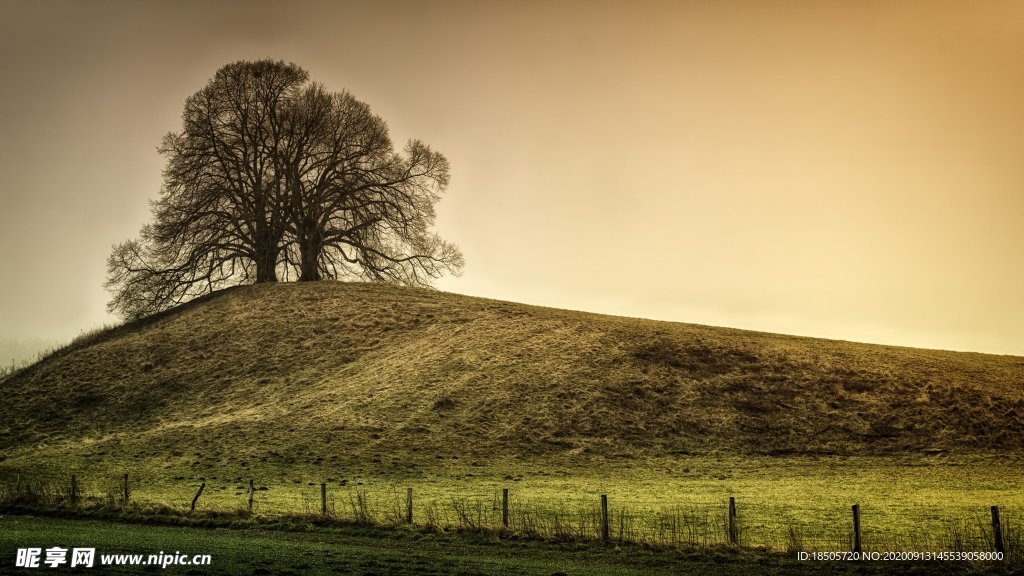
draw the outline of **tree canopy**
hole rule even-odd
[[[108,260],[107,289],[113,294],[108,309],[129,318],[144,317],[229,285],[283,280],[358,279],[425,286],[445,273],[460,273],[464,260],[458,248],[431,231],[435,218],[434,206],[449,183],[449,166],[445,157],[419,140],[410,140],[399,152],[392,144],[384,121],[348,92],[331,92],[310,80],[307,72],[294,64],[265,60],[233,63],[221,68],[204,88],[186,100],[181,131],[168,134],[159,149],[167,161],[160,198],[152,204],[153,221],[142,226],[139,238],[115,246]]]

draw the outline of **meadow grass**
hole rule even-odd
[[[586,541],[600,539],[600,495],[608,495],[611,539],[666,548],[706,548],[728,544],[727,503],[730,496],[737,500],[740,545],[779,551],[848,550],[852,545],[851,504],[860,504],[864,550],[911,551],[992,550],[990,506],[999,505],[1009,556],[1020,558],[1020,523],[1024,516],[1023,475],[1017,462],[978,457],[957,460],[946,457],[903,459],[871,457],[750,457],[722,456],[650,461],[634,466],[606,463],[583,470],[515,463],[495,469],[477,466],[444,468],[422,477],[330,474],[312,469],[282,471],[254,476],[253,517],[260,519],[321,515],[321,481],[327,484],[328,517],[379,525],[401,525],[405,521],[407,488],[413,488],[413,523],[430,529],[509,533],[549,540]],[[201,482],[207,484],[197,504],[197,512],[248,516],[248,476],[215,474],[189,479],[168,478],[153,470],[136,469],[129,472],[130,504],[136,512],[186,512]],[[17,472],[3,467],[0,501],[68,505],[71,471]],[[77,469],[76,476],[83,503],[99,506],[121,506],[123,498],[123,471]],[[509,488],[509,527],[502,524],[502,488]],[[32,488],[19,495],[13,489],[14,483]]]
[[[603,576],[663,576],[691,573],[713,576],[778,575],[807,576],[825,573],[840,575],[909,574],[926,575],[938,568],[945,574],[1012,574],[1003,563],[968,564],[964,563],[799,562],[790,554],[722,548],[698,552],[657,550],[635,545],[608,545],[590,542],[544,542],[526,539],[510,539],[490,535],[387,528],[350,524],[335,524],[312,529],[266,530],[258,528],[194,527],[114,523],[102,520],[0,515],[0,566],[13,566],[15,550],[20,547],[80,546],[96,548],[98,554],[154,554],[175,552],[211,555],[209,566],[172,566],[159,572],[197,576],[258,575],[368,575],[549,576],[560,574]],[[131,574],[154,571],[153,567],[113,567],[86,569],[78,573]]]
[[[1024,358],[851,343],[566,311],[411,288],[332,282],[236,287],[143,320],[89,334],[1,381],[0,447],[9,458],[46,459],[160,458],[173,467],[233,466],[258,470],[273,465],[390,468],[411,473],[451,460],[548,459],[571,465],[574,458],[629,459],[708,453],[872,455],[1014,451],[1024,442]]]

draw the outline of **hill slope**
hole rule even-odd
[[[382,466],[494,455],[511,458],[630,458],[706,452],[877,454],[940,450],[972,452],[1024,447],[1024,358],[877,346],[564,311],[418,289],[326,282],[251,286],[227,290],[153,318],[111,330],[59,352],[1,382],[0,451],[12,463],[28,463],[44,452],[75,461],[109,453],[125,459],[159,459],[166,467],[195,466],[199,460],[235,466],[377,463]]]

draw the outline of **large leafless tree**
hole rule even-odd
[[[464,262],[458,249],[431,232],[435,206],[449,179],[447,159],[417,140],[410,141],[401,153],[394,150],[385,122],[348,92],[332,93],[309,80],[307,72],[290,63],[261,61],[233,63],[220,69],[208,85],[186,101],[182,132],[169,134],[159,150],[168,158],[161,198],[153,204],[153,222],[143,227],[139,239],[116,245],[108,261],[107,287],[113,295],[109,308],[129,318],[145,316],[229,285],[293,278],[301,280],[358,279],[424,285],[446,272],[459,273]]]

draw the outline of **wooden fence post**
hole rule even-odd
[[[124,505],[127,505],[129,500],[130,495],[128,475],[127,472],[124,476]]]
[[[737,516],[736,508],[735,497],[729,497],[728,524],[728,533],[730,544],[734,545],[738,545],[738,528],[736,520]]]
[[[995,551],[1001,553],[1005,554],[1005,550],[998,506],[992,506],[991,508],[993,535]]]
[[[610,540],[609,531],[608,508],[608,502],[607,495],[603,494],[601,496],[601,526],[602,540],[606,542]]]
[[[194,512],[195,510],[196,504],[205,487],[205,482],[203,482],[199,488],[191,503],[191,511]]]
[[[326,482],[321,482],[321,509],[322,515],[327,516],[327,507],[326,486]]]
[[[254,483],[253,479],[250,479],[249,483],[248,506],[248,513],[251,514],[253,510],[254,487]]]
[[[413,490],[411,486],[407,490],[407,499],[406,518],[406,522],[411,524],[413,520]]]
[[[75,474],[71,474],[71,490],[70,499],[72,504],[75,505],[78,503],[78,491],[77,478]]]
[[[508,500],[509,494],[509,488],[504,488],[502,492],[502,522],[504,527],[507,528],[509,524],[509,504]]]
[[[860,509],[859,504],[854,504],[852,507],[853,521],[854,535],[853,552],[860,554],[862,551],[860,521]]]

